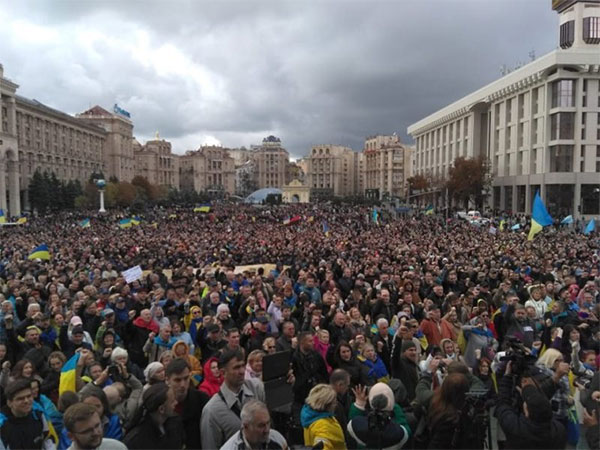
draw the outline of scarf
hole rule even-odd
[[[158,333],[159,331],[159,327],[157,323],[153,320],[151,320],[148,322],[144,321],[141,316],[135,319],[133,323],[136,326],[140,328],[145,329],[151,332]]]

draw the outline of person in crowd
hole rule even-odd
[[[370,385],[380,382],[385,382],[389,381],[389,374],[383,361],[375,351],[374,347],[371,343],[367,343],[362,346],[361,354],[358,358],[367,369],[367,377],[368,375]]]
[[[202,391],[191,388],[191,370],[189,365],[185,359],[181,358],[175,358],[169,364],[166,369],[166,384],[173,392],[177,403],[174,408],[175,412],[181,420],[183,426],[185,439],[184,440],[185,448],[190,449],[194,449],[209,448],[203,446],[200,425],[200,420],[204,409],[208,401],[208,395]]]
[[[328,376],[325,362],[319,353],[314,350],[314,335],[310,332],[302,332],[298,339],[298,346],[292,357],[292,369],[297,381],[293,384],[294,395],[294,399],[297,405],[302,405],[308,394],[313,387],[320,383],[324,383],[328,381]]]
[[[34,399],[30,380],[22,378],[9,383],[3,391],[6,398],[6,405],[0,409],[0,443],[3,449],[53,449],[57,447],[50,434],[50,427],[49,422],[42,411],[34,409]]]
[[[172,348],[173,353],[175,358],[180,358],[185,359],[190,367],[191,371],[192,381],[196,387],[201,381],[203,372],[201,364],[198,360],[194,355],[190,354],[190,350],[188,345],[183,341],[176,341]]]
[[[174,414],[177,403],[174,392],[163,381],[154,384],[144,391],[141,404],[136,417],[132,420],[123,442],[129,450],[139,449],[181,449],[184,445],[184,435],[183,422]]]
[[[271,428],[271,420],[269,410],[263,402],[253,399],[245,403],[240,412],[240,419],[242,428],[230,437],[222,446],[220,450],[253,450],[259,448],[264,448],[276,450],[286,450],[288,447],[286,440],[279,432]]]
[[[365,386],[370,384],[369,375],[368,376],[369,369],[359,361],[350,345],[346,341],[341,341],[335,349],[332,363],[334,369],[342,369],[348,373],[350,377],[350,388],[353,388],[359,385]]]
[[[67,408],[64,414],[64,424],[68,438],[72,443],[68,450],[86,450],[90,449],[105,450],[127,450],[126,446],[117,440],[109,438],[105,438],[103,434],[103,428],[100,416],[94,406],[84,403],[77,403]]]
[[[343,431],[335,416],[335,411],[337,404],[337,395],[334,389],[328,384],[318,384],[311,389],[301,412],[301,424],[304,430],[304,445],[308,447],[313,447],[321,443],[324,450],[345,449],[346,445]]]
[[[399,357],[396,361],[392,363],[392,377],[400,379],[407,392],[407,398],[408,402],[412,402],[415,398],[415,391],[417,383],[419,379],[419,371],[416,347],[415,343],[411,340],[403,340],[399,352]]]
[[[204,378],[202,382],[198,388],[204,392],[210,397],[214,395],[219,391],[221,386],[223,382],[223,376],[219,368],[219,361],[216,357],[212,357],[205,363],[204,368]]]
[[[144,370],[144,378],[146,381],[144,388],[148,388],[153,385],[159,383],[165,383],[166,373],[165,368],[163,364],[159,362],[151,362]]]
[[[263,364],[262,364],[265,354],[263,350],[254,350],[248,355],[245,373],[245,379],[256,378],[254,379],[262,380],[262,370]]]
[[[498,420],[498,424],[506,436],[505,448],[542,449],[564,449],[566,445],[567,434],[565,426],[553,413],[551,403],[545,394],[540,390],[530,378],[525,378],[521,381],[520,392],[523,403],[522,410],[515,409],[513,399],[514,392],[512,388],[514,383],[512,371],[512,363],[508,362],[505,374],[499,382],[498,402],[494,413]]]
[[[265,392],[262,382],[254,378],[245,379],[245,365],[243,353],[236,351],[223,353],[219,360],[219,368],[223,375],[223,382],[218,392],[210,398],[203,411],[201,424],[202,434],[202,448],[220,448],[241,426],[240,416],[242,407],[247,401],[254,399],[265,402]]]

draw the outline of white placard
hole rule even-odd
[[[137,266],[131,268],[127,270],[122,272],[122,274],[125,279],[126,283],[130,283],[137,280],[142,278],[142,272],[141,268],[138,264]]]

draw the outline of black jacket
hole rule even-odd
[[[184,442],[184,432],[182,419],[178,417],[174,417],[167,419],[163,426],[164,432],[161,432],[152,419],[148,416],[140,423],[128,432],[122,442],[131,450],[138,449],[179,449],[183,448]]]
[[[201,445],[200,424],[202,412],[204,407],[209,400],[209,396],[204,392],[195,389],[190,385],[187,396],[182,405],[178,405],[177,411],[180,411],[180,417],[185,434],[185,439],[184,441],[186,449],[201,449]]]
[[[510,377],[505,376],[500,381],[499,386],[498,401],[495,412],[499,424],[506,436],[506,442],[505,449],[564,449],[566,445],[566,439],[567,435],[565,427],[559,420],[554,417],[549,422],[541,423],[534,422],[512,407],[512,381]]]
[[[306,355],[297,348],[292,357],[292,367],[296,379],[293,387],[294,393],[294,400],[298,403],[303,404],[310,391],[316,384],[328,382],[328,375],[325,362],[319,353],[313,350],[309,351]]]

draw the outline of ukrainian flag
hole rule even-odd
[[[49,260],[50,256],[48,248],[46,244],[42,244],[36,248],[29,254],[28,259],[31,260],[38,259],[45,260]]]
[[[429,205],[426,209],[424,214],[427,215],[433,215],[434,213],[434,209],[433,205]]]
[[[79,361],[80,353],[75,353],[64,365],[61,370],[59,385],[59,396],[63,394],[64,392],[69,391],[77,392],[76,385],[76,369],[78,361]]]
[[[79,224],[80,227],[85,228],[89,228],[91,226],[89,217],[88,219],[87,217],[86,219],[82,220]]]
[[[132,222],[131,219],[127,218],[119,221],[119,227],[122,229],[130,228],[132,226]]]
[[[210,212],[211,208],[211,206],[209,205],[202,205],[199,207],[195,207],[193,211],[197,213],[206,213]]]
[[[138,216],[135,216],[131,218],[131,224],[136,226],[140,224],[141,220],[142,219]]]
[[[3,209],[0,209],[0,223],[6,223],[6,217]]]
[[[533,240],[536,234],[540,232],[544,228],[542,227],[550,225],[554,222],[552,218],[549,214],[539,194],[539,191],[537,191],[535,196],[534,201],[532,212],[531,225],[530,231],[528,236],[528,240]]]

